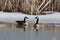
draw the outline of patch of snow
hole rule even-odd
[[[60,23],[60,13],[58,12],[54,12],[53,14],[45,15],[29,15],[21,13],[15,12],[10,12],[12,13],[6,12],[0,12],[0,22],[4,22],[11,23],[15,23],[16,25],[16,21],[19,20],[20,20],[20,21],[24,19],[25,15],[26,16],[30,19],[25,20],[29,23],[35,23],[36,21],[35,17],[38,16],[39,18],[39,23]]]

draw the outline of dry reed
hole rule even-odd
[[[34,14],[39,14],[44,11],[56,11],[60,12],[60,0],[0,0],[0,11],[11,12],[22,12],[33,15]]]

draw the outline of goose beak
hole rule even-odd
[[[28,19],[30,18],[26,17],[24,18]]]
[[[29,19],[28,16],[27,19]]]
[[[30,19],[28,17],[25,18]]]

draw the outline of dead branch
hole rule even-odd
[[[38,12],[41,7],[45,2],[47,0],[43,0],[43,1],[39,7],[38,6],[37,12]],[[36,14],[37,14],[38,13],[36,13]]]
[[[41,12],[41,11],[52,1],[50,0],[49,0],[39,12],[40,14]]]

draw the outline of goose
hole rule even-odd
[[[38,16],[34,18],[37,19],[35,25],[34,23],[34,28],[38,33],[39,26],[38,21],[39,23],[39,17]]]
[[[24,17],[24,20],[22,21],[16,21],[17,23],[17,25],[21,25],[24,30],[25,31],[28,27],[28,22],[27,24],[26,19],[30,19],[28,17]]]

